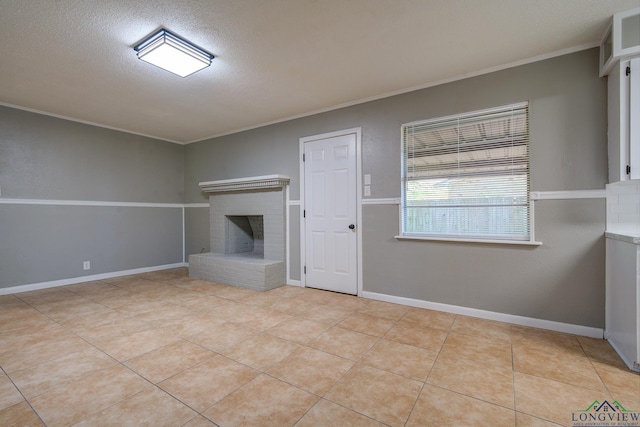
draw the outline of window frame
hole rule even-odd
[[[401,177],[400,181],[401,189],[401,196],[399,200],[399,233],[394,238],[403,240],[458,242],[481,243],[539,246],[543,243],[535,241],[534,216],[534,202],[531,188],[527,188],[528,218],[529,235],[527,239],[516,240],[512,239],[500,239],[478,236],[469,237],[462,235],[442,235],[425,233],[405,232],[404,228],[405,220],[407,160],[405,154],[405,145],[404,136],[406,127],[424,124],[468,118],[478,115],[488,115],[510,109],[527,107],[527,121],[529,122],[531,104],[527,101],[490,108],[466,112],[458,114],[404,123],[400,126],[400,133]],[[527,172],[529,184],[531,175],[530,138],[530,127],[527,123],[527,142],[529,167]]]

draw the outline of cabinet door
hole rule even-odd
[[[631,72],[629,76],[629,124],[629,148],[628,146],[629,153],[630,179],[640,179],[640,57],[631,60],[630,63]]]
[[[609,179],[610,183],[632,179],[640,179],[640,56],[632,59],[622,61],[615,65],[608,77],[608,135]],[[629,67],[630,72],[626,73]]]

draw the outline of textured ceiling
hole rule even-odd
[[[614,13],[640,6],[639,0],[190,0],[0,0],[0,103],[176,142],[186,143],[429,84],[560,51],[592,46],[598,41]],[[165,27],[217,55],[212,66],[184,79],[138,60],[132,46],[159,27]]]

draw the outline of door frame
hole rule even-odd
[[[357,254],[356,258],[357,290],[357,296],[362,296],[363,287],[362,274],[362,173],[361,160],[362,131],[360,127],[303,137],[299,139],[299,161],[300,183],[300,264],[301,286],[306,287],[306,275],[303,268],[306,264],[306,233],[305,220],[303,213],[305,206],[305,163],[303,159],[305,143],[325,139],[341,136],[354,134],[356,139],[356,194],[356,248]]]

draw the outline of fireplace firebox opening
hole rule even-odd
[[[225,254],[242,254],[251,255],[256,258],[264,258],[264,224],[263,215],[225,215]]]

